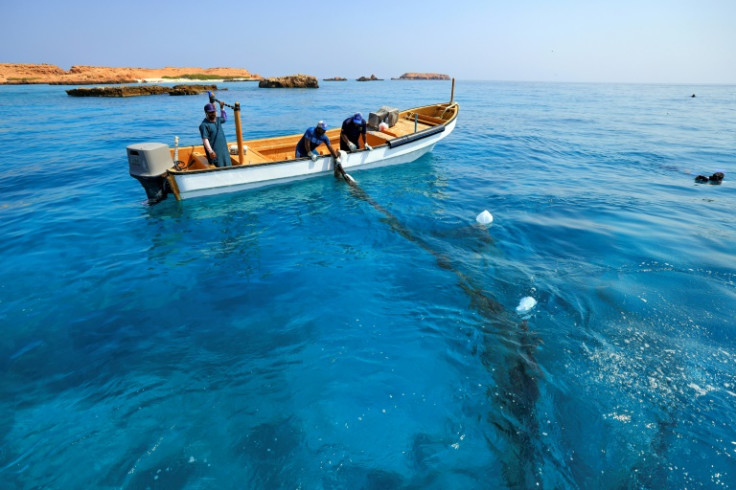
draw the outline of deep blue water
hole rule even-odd
[[[330,177],[262,190],[147,206],[143,189],[128,174],[125,146],[148,141],[196,143],[205,97],[69,98],[63,86],[0,86],[0,240],[3,252],[0,264],[0,480],[3,488],[444,488],[736,488],[736,191],[736,86],[548,84],[457,81],[455,96],[461,107],[457,129],[422,159],[402,166],[354,173],[362,193]],[[367,114],[383,105],[405,108],[449,99],[450,82],[323,82],[319,90],[264,90],[251,83],[222,84],[221,99],[242,102],[245,139],[299,132],[323,118],[332,128],[357,109]],[[694,183],[695,174],[726,173],[721,186]],[[524,318],[514,310],[525,295],[539,302]],[[475,216],[486,208],[496,217],[491,227],[476,225]]]

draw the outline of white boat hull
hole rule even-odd
[[[185,199],[240,191],[322,176],[332,175],[334,171],[334,162],[332,156],[323,156],[314,161],[307,159],[289,160],[281,162],[229,167],[206,172],[178,173],[171,174],[176,184],[179,199]],[[433,149],[436,144],[450,134],[455,127],[456,118],[445,126],[443,131],[392,148],[388,144],[369,151],[364,150],[353,153],[342,153],[342,165],[344,170],[349,173],[354,171],[406,163],[416,160]]]

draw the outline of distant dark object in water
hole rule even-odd
[[[359,81],[383,81],[383,79],[378,78],[374,75],[376,74],[371,74],[371,76],[370,77],[362,76],[359,78],[355,80]]]
[[[693,93],[691,96],[693,98],[697,97],[695,96],[697,95]]]
[[[723,172],[717,172],[712,175],[708,177],[701,175],[696,176],[695,179],[696,182],[701,183],[711,182],[713,184],[720,184],[724,177],[725,176]]]

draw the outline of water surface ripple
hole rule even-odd
[[[735,191],[736,86],[562,84],[458,81],[455,94],[461,110],[456,130],[422,159],[399,167],[354,173],[360,192],[328,177],[259,191],[146,206],[142,188],[128,176],[125,146],[144,141],[195,143],[205,97],[70,98],[61,86],[0,86],[0,212],[3,259],[0,263],[0,478],[8,488],[726,488],[736,488],[736,267]],[[322,118],[333,128],[354,111],[371,112],[384,105],[405,108],[449,99],[450,83],[389,81],[364,84],[324,82],[319,90],[266,91],[250,83],[225,83],[219,97],[242,103],[246,139],[299,132]],[[726,173],[721,186],[695,184],[695,174]],[[475,224],[475,216],[486,208],[496,217],[490,228]],[[525,295],[539,303],[523,316],[514,310]]]

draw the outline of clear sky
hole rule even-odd
[[[127,66],[157,68],[168,66],[195,67],[239,67],[267,77],[303,73],[322,78],[332,76],[351,78],[373,74],[381,78],[397,77],[406,72],[439,72],[464,80],[681,83],[736,83],[736,0],[407,0],[352,2],[348,0],[176,0],[63,0],[3,0],[2,27],[0,31],[0,63],[52,63],[66,70],[72,65]]]

